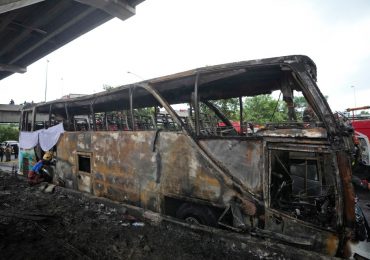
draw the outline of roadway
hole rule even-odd
[[[15,157],[12,153],[11,157],[11,161],[7,162],[5,162],[5,156],[4,154],[3,161],[0,161],[0,171],[12,172],[10,171],[17,169],[18,169],[18,159],[15,159]]]

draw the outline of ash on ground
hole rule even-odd
[[[132,215],[125,211],[123,207],[119,208],[110,206],[98,200],[94,200],[84,195],[76,196],[77,192],[62,188],[46,191],[46,185],[29,186],[24,178],[7,172],[0,172],[0,250],[2,259],[280,259],[287,258],[283,248],[278,252],[272,252],[268,245],[263,243],[259,246],[223,238],[211,232],[196,231],[167,221],[153,222]]]

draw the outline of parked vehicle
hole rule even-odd
[[[357,159],[359,163],[366,167],[370,167],[370,145],[369,141],[370,135],[370,115],[355,115],[354,112],[359,110],[363,110],[370,109],[370,106],[363,106],[365,107],[349,108],[346,111],[353,114],[348,114],[348,120],[350,121],[353,128],[354,129],[355,141],[358,147],[359,151],[358,150],[359,156]]]
[[[359,132],[355,131],[355,139],[356,137],[358,141],[359,153],[359,157],[358,159],[361,164],[368,167],[370,166],[370,144],[368,136],[365,135]]]
[[[161,214],[177,217],[191,223],[221,227],[240,232],[248,232],[330,255],[345,256],[347,242],[354,237],[355,203],[351,182],[351,171],[348,136],[338,123],[325,99],[316,84],[316,67],[313,61],[305,56],[286,56],[211,66],[119,87],[100,93],[68,100],[59,100],[37,104],[22,111],[21,130],[31,132],[42,126],[48,129],[62,123],[65,130],[54,147],[57,162],[54,171],[55,177],[63,181],[67,187],[122,202]],[[275,91],[285,103],[286,121],[271,122],[253,131],[243,130],[244,116],[250,111],[244,111],[243,102],[248,97],[269,94]],[[239,131],[217,106],[215,101],[236,98],[239,103]],[[304,97],[312,109],[309,123],[300,120],[294,105],[294,96]],[[32,149],[22,149],[21,164],[32,159]],[[173,106],[180,104],[188,108],[188,116],[177,114]]]

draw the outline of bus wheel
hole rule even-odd
[[[186,222],[190,224],[201,225],[206,225],[216,227],[217,225],[217,221],[216,217],[211,209],[205,206],[200,206],[188,203],[183,203],[179,208],[176,213],[176,217],[182,219]]]

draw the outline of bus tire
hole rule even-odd
[[[217,219],[215,215],[211,209],[209,207],[205,206],[201,206],[188,203],[183,203],[178,209],[176,213],[176,217],[182,219],[186,222],[190,224],[200,225],[205,225],[215,227],[217,226]]]

